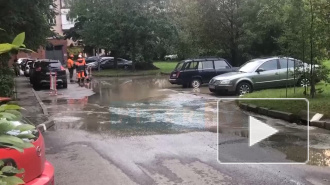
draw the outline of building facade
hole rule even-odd
[[[70,28],[74,27],[74,19],[69,18],[69,13],[70,11],[68,3],[69,0],[54,0],[54,2],[56,6],[55,10],[56,14],[55,18],[53,20],[49,20],[49,22],[53,24],[52,30],[59,36],[57,37],[49,38],[47,39],[48,43],[46,46],[42,46],[38,49],[37,53],[19,53],[17,57],[20,58],[25,58],[42,59],[46,58],[47,59],[54,59],[59,60],[64,64],[67,60],[67,50],[68,46],[72,45],[76,45],[75,44],[72,40],[67,40],[63,39],[64,33],[65,31],[70,29]],[[49,8],[53,8],[55,7],[51,7]]]

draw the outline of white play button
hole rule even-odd
[[[262,122],[251,116],[249,118],[249,145],[250,147],[275,134],[279,131],[275,129]]]

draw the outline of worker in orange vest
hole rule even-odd
[[[85,74],[85,66],[86,64],[85,59],[81,56],[83,55],[79,55],[79,57],[75,64],[76,66],[76,70],[78,82],[80,86],[83,86],[84,82]],[[83,84],[80,83],[82,82]]]
[[[70,75],[70,80],[71,84],[73,81],[72,77],[73,79],[74,67],[74,61],[73,60],[74,56],[71,54],[69,57],[68,62],[67,60],[67,65]]]

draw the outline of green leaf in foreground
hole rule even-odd
[[[2,105],[0,108],[4,108],[4,110],[18,110],[22,109],[20,106],[16,105],[4,104],[6,105]]]
[[[15,145],[16,144],[22,144],[25,142],[19,138],[15,137],[16,136],[4,135],[0,135],[0,142],[3,143]]]
[[[7,185],[14,185],[25,184],[25,183],[21,178],[14,176],[8,176],[10,177],[5,177],[1,179],[5,182],[7,182]]]
[[[18,169],[12,166],[6,166],[4,167],[0,170],[4,173],[8,173],[19,174],[24,172],[24,169],[22,169],[18,170]]]
[[[18,46],[19,47],[24,43],[25,37],[25,32],[21,33],[15,37],[12,43],[14,45]]]
[[[7,112],[0,112],[0,118],[5,118],[9,120],[13,120],[17,118],[15,115]]]
[[[12,123],[6,120],[0,120],[0,134],[3,134],[8,132],[9,131],[13,130],[15,127]]]
[[[23,150],[25,149],[14,146],[2,143],[0,143],[0,148],[9,148],[14,149],[22,153],[23,152],[25,151]]]
[[[20,134],[16,136],[22,139],[26,139],[24,138],[28,139],[32,139],[36,137],[32,134]]]
[[[35,128],[35,126],[27,124],[23,124],[21,125],[20,125],[15,128],[16,130],[20,130],[21,132],[25,131],[34,130]]]
[[[22,116],[22,115],[19,111],[15,110],[7,110],[4,112],[9,113],[10,113],[16,116],[17,117],[13,120],[21,120]]]
[[[0,44],[0,54],[6,53],[14,49],[18,49],[19,47],[15,45],[7,43],[3,44]]]

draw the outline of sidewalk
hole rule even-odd
[[[25,109],[21,111],[23,115],[23,116],[30,120],[36,126],[47,121],[48,120],[48,116],[44,114],[43,110],[36,96],[35,95],[34,91],[27,78],[22,76],[20,77],[16,77],[15,80],[16,90],[17,94],[16,95],[17,99],[14,101],[17,101],[18,105],[19,105]]]

